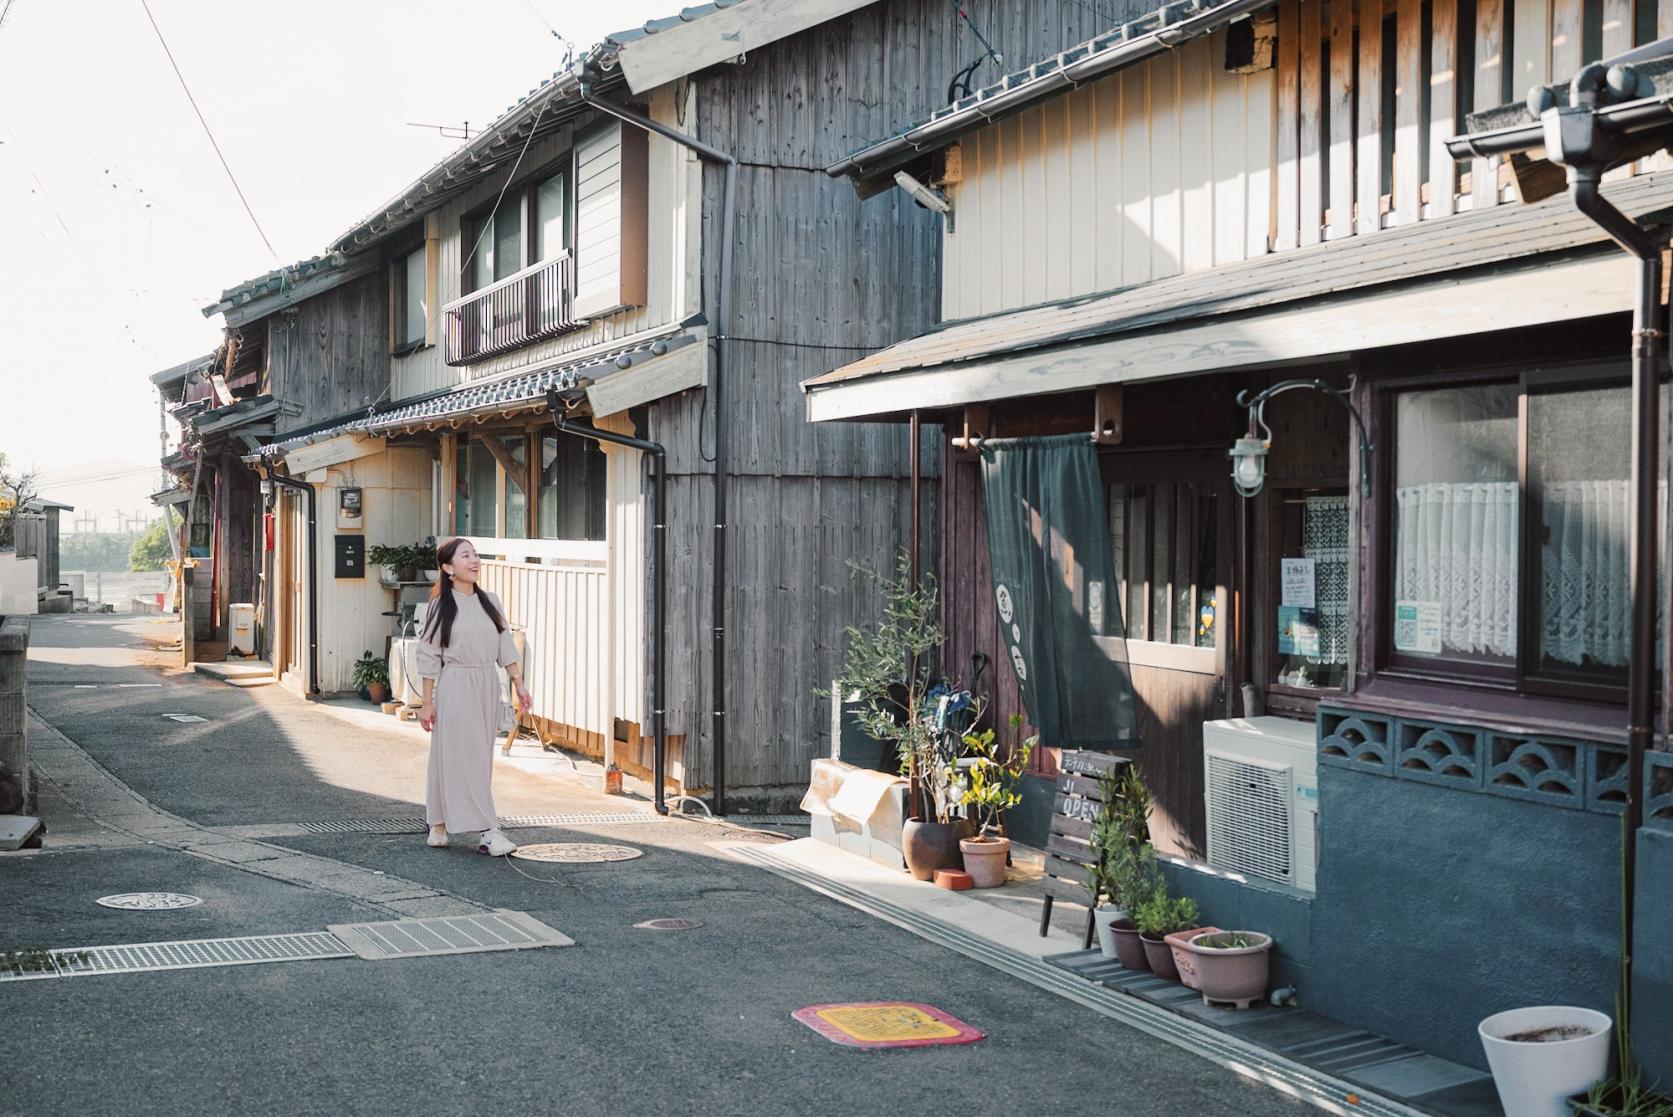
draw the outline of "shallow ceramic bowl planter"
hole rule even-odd
[[[1180,982],[1187,988],[1200,991],[1195,959],[1196,951],[1190,945],[1190,940],[1197,935],[1219,933],[1221,929],[1214,926],[1205,926],[1197,928],[1175,932],[1164,937],[1171,950],[1173,960]]]
[[[1265,996],[1270,967],[1269,952],[1273,942],[1269,935],[1251,931],[1224,931],[1198,934],[1188,941],[1194,955],[1199,988],[1206,1004],[1231,1005],[1238,1008],[1248,1008]],[[1248,946],[1228,946],[1224,944],[1246,940]]]
[[[1093,915],[1099,947],[1104,958],[1113,959],[1118,957],[1117,939],[1115,932],[1115,925],[1128,920],[1128,914],[1124,908],[1110,903],[1093,908]]]
[[[1134,924],[1128,919],[1123,919],[1116,922],[1112,928],[1117,956],[1122,966],[1127,969],[1141,971],[1149,971],[1150,965],[1139,932]]]
[[[969,834],[969,823],[963,819],[945,823],[929,822],[919,818],[910,818],[904,823],[902,834],[902,852],[908,868],[915,879],[931,882],[937,869],[965,869],[959,841]]]
[[[1613,1020],[1602,1012],[1574,1006],[1538,1006],[1510,1010],[1489,1016],[1477,1028],[1506,1117],[1570,1117],[1569,1096],[1586,1092],[1607,1074]]]
[[[964,870],[972,878],[975,888],[986,888],[999,887],[1005,883],[1006,865],[1011,847],[1010,839],[1003,837],[979,836],[972,838],[962,838],[959,843]]]

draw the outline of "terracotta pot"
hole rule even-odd
[[[1011,847],[1010,839],[1003,837],[962,838],[958,844],[962,854],[964,871],[971,876],[974,888],[990,888],[1005,884],[1006,861]]]
[[[1174,961],[1171,947],[1164,938],[1140,934],[1140,942],[1151,971],[1164,980],[1177,981],[1180,975]]]
[[[1150,967],[1139,933],[1130,920],[1123,919],[1115,923],[1112,928],[1115,939],[1116,954],[1122,966],[1127,969],[1141,971],[1148,971]]]
[[[1193,990],[1200,990],[1196,969],[1195,952],[1189,945],[1190,939],[1201,934],[1218,933],[1221,929],[1211,925],[1168,934],[1165,939],[1172,951],[1174,962],[1182,984]]]
[[[1117,942],[1114,930],[1114,924],[1128,920],[1126,909],[1113,905],[1103,905],[1093,909],[1093,916],[1100,950],[1104,958],[1113,959],[1117,958]]]
[[[932,880],[936,869],[963,869],[963,857],[959,845],[960,839],[969,834],[969,823],[964,820],[948,823],[927,822],[918,818],[910,818],[904,823],[902,834],[902,852],[909,870],[915,879],[926,881]]]
[[[1258,932],[1237,931],[1200,934],[1187,941],[1194,954],[1200,990],[1206,1003],[1230,1003],[1238,1008],[1247,1008],[1264,997],[1268,980],[1270,961],[1268,954],[1272,944],[1271,937]],[[1215,948],[1204,943],[1223,940],[1233,934],[1242,936],[1253,944],[1247,947]]]
[[[368,684],[366,688],[369,700],[374,704],[380,705],[388,699],[389,693],[387,684],[374,682]]]

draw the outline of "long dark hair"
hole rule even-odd
[[[445,565],[451,563],[460,545],[467,541],[463,537],[455,537],[438,547],[437,559],[440,575],[432,589],[423,634],[426,639],[438,631],[440,647],[449,647],[452,627],[458,611],[451,578],[444,569]],[[506,624],[489,596],[479,586],[476,595],[485,613],[500,632],[506,631]]]

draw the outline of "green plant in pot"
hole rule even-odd
[[[925,715],[927,699],[935,680],[933,659],[945,640],[939,622],[938,595],[932,578],[914,584],[909,556],[903,550],[892,579],[851,563],[853,574],[873,579],[883,596],[879,619],[872,628],[847,627],[842,671],[836,689],[848,700],[857,703],[855,718],[868,735],[895,748],[900,774],[908,780],[908,816],[902,830],[902,853],[915,879],[930,880],[939,868],[958,869],[964,862],[958,841],[972,833],[968,821],[953,817],[955,771],[949,757],[943,756],[933,719]],[[821,697],[832,697],[833,691],[816,691]]]
[[[437,547],[433,537],[428,537],[425,541],[412,545],[411,555],[415,568],[423,579],[432,582],[436,581],[440,574],[438,563]]]
[[[1206,1004],[1248,1008],[1265,996],[1270,969],[1269,953],[1272,945],[1271,937],[1258,932],[1235,930],[1231,931],[1206,931],[1191,938],[1187,944],[1194,957],[1198,986]]]
[[[1092,858],[1087,886],[1101,950],[1106,957],[1119,958],[1126,968],[1141,969],[1149,968],[1130,916],[1155,881],[1153,857],[1147,861],[1150,798],[1136,764],[1127,764],[1118,772],[1103,772],[1098,778],[1100,806],[1093,821],[1090,845]]]
[[[967,769],[968,782],[959,803],[970,811],[977,826],[976,836],[959,840],[964,867],[976,888],[998,887],[1005,882],[1005,868],[1011,847],[1009,837],[997,833],[1003,813],[1022,802],[1019,786],[1039,737],[1031,737],[1000,760],[1001,749],[991,728],[981,732],[964,735],[963,740],[967,750],[975,756],[975,763]],[[1014,731],[1021,723],[1021,716],[1013,715],[1010,722]]]
[[[1151,965],[1134,916],[1159,892],[1165,892],[1165,884],[1158,869],[1153,847],[1146,843],[1136,846],[1127,843],[1120,847],[1109,866],[1109,883],[1117,903],[1127,914],[1113,923],[1111,928],[1116,955],[1125,969],[1149,970]]]
[[[376,657],[368,650],[353,664],[352,683],[364,693],[369,700],[376,704],[381,704],[389,698],[387,661],[382,657]]]
[[[1192,898],[1171,896],[1164,881],[1133,912],[1133,920],[1139,932],[1143,950],[1153,972],[1166,979],[1178,980],[1180,976],[1167,936],[1198,927],[1199,908]]]
[[[404,546],[393,546],[378,544],[367,549],[367,564],[383,568],[379,579],[386,584],[394,584],[399,582],[416,580],[414,560],[411,548]]]

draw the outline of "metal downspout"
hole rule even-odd
[[[725,815],[726,702],[725,623],[727,556],[729,438],[725,404],[725,360],[728,350],[733,261],[737,159],[731,155],[616,103],[597,98],[588,79],[579,83],[580,100],[595,109],[690,149],[704,160],[724,167],[720,272],[715,295],[715,375],[711,394],[715,419],[713,574],[711,593],[712,633],[711,667],[713,698],[712,729],[714,776],[712,813]]]
[[[654,721],[655,742],[653,768],[655,810],[660,814],[668,814],[665,795],[666,749],[665,708],[666,650],[666,452],[661,444],[569,421],[564,417],[555,390],[549,398],[555,428],[562,432],[636,449],[648,454],[655,472],[652,494],[653,566],[653,592],[651,626],[654,636],[650,702]]]
[[[1631,439],[1631,480],[1632,508],[1629,533],[1629,592],[1631,607],[1631,642],[1629,660],[1626,794],[1622,856],[1622,888],[1623,996],[1630,1002],[1636,902],[1636,846],[1643,819],[1645,753],[1653,745],[1654,673],[1656,654],[1656,509],[1659,425],[1658,405],[1661,342],[1664,334],[1659,318],[1662,267],[1660,242],[1600,195],[1597,169],[1569,168],[1570,196],[1576,209],[1600,226],[1621,247],[1639,260],[1638,288],[1634,309],[1631,361],[1632,434]]]
[[[318,558],[317,495],[313,486],[275,473],[269,473],[274,483],[305,494],[307,502],[308,541],[309,688],[310,694],[320,694],[318,660],[318,583],[319,579]]]

